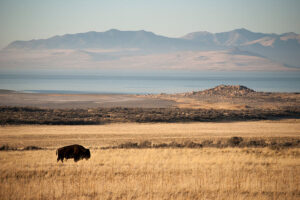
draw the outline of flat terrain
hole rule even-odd
[[[300,137],[300,119],[289,119],[291,120],[269,121],[241,122],[223,123],[214,123],[212,122],[200,123],[123,123],[117,124],[78,126],[32,125],[4,126],[0,127],[0,146],[7,144],[11,146],[19,148],[34,145],[47,148],[56,148],[60,146],[78,143],[88,147],[97,148],[120,144],[127,142],[139,142],[148,140],[154,143],[169,142],[175,141],[178,142],[189,140],[200,142],[204,140],[210,139],[214,140],[228,138],[234,136],[238,136],[248,138],[283,138]]]
[[[84,160],[75,163],[71,160],[63,163],[56,163],[55,152],[50,150],[15,152],[0,152],[0,199],[117,199],[211,199],[299,199],[300,195],[300,169],[299,165],[300,159],[300,149],[289,149],[278,152],[268,149],[244,149],[228,148],[224,149],[204,148],[202,149],[137,149],[91,150],[92,157],[89,161]]]
[[[179,108],[202,109],[250,110],[257,109],[280,109],[289,108],[296,109],[300,108],[300,93],[295,93],[257,92],[246,87],[237,85],[233,86],[221,85],[214,88],[202,91],[197,91],[185,93],[171,94],[165,94],[133,95],[111,94],[51,94],[29,93],[19,93],[14,91],[4,90],[0,90],[0,106],[39,107],[37,108],[67,109],[74,108],[78,109],[95,108],[111,108],[115,107],[138,108]]]
[[[11,106],[24,106],[44,108],[61,108],[59,109],[81,108],[85,109],[86,108],[109,107],[130,107],[153,108],[163,108],[170,107],[176,104],[174,101],[152,98],[139,98],[134,95],[110,94],[51,94],[29,93],[19,93],[2,90],[2,93],[0,93],[0,105]]]
[[[12,147],[21,148],[29,145],[42,146],[42,150],[16,151],[0,151],[0,199],[260,199],[300,199],[300,149],[296,147],[278,148],[274,149],[267,147],[236,147],[216,148],[212,147],[192,148],[132,148],[100,149],[102,148],[132,142],[150,141],[154,144],[161,143],[192,141],[198,142],[203,144],[209,140],[213,143],[226,142],[233,136],[243,137],[244,141],[253,140],[270,142],[279,141],[300,141],[300,124],[298,119],[288,119],[290,120],[222,123],[160,123],[150,124],[132,123],[112,124],[92,126],[56,126],[34,125],[4,126],[0,127],[0,146],[5,144]],[[91,149],[91,158],[76,163],[72,160],[57,164],[55,151],[58,146],[79,143]]]
[[[64,94],[34,94],[16,93],[12,91],[0,91],[0,156],[0,199],[102,199],[106,200],[129,199],[240,199],[300,199],[300,93],[271,93],[257,92],[242,86],[219,86],[209,90],[178,94],[140,95],[104,95],[84,94],[80,95]],[[77,162],[70,160],[57,164],[55,152],[57,148],[72,144],[80,144],[91,150],[91,159]]]
[[[257,92],[244,86],[231,86],[221,85],[214,88],[202,91],[176,94],[142,95],[123,95],[91,94],[39,94],[17,93],[13,91],[2,90],[0,93],[0,124],[35,124],[66,125],[105,124],[109,123],[138,122],[200,122],[211,121],[215,122],[230,121],[238,121],[276,119],[300,119],[300,93],[279,93]]]

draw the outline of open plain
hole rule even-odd
[[[58,0],[46,1],[30,0],[24,1],[0,0],[0,200],[253,200],[300,200],[300,0],[252,1],[225,0],[221,1],[144,0],[126,1],[62,1]]]
[[[4,126],[0,127],[0,136],[1,146],[6,145],[14,150],[0,151],[0,199],[7,199],[298,199],[300,195],[299,181],[300,167],[300,124],[297,118],[288,120],[220,123],[146,123],[128,123],[86,126],[60,126],[34,125]],[[91,158],[76,163],[72,160],[57,163],[55,152],[58,147],[76,143],[80,143],[91,150]],[[243,139],[243,143],[250,145],[251,141],[264,142],[265,144],[282,143],[286,145],[273,147],[267,146],[220,146],[216,144],[227,144],[233,135]],[[155,146],[155,144],[183,144],[188,141],[192,141],[203,146],[192,147],[186,146]],[[29,146],[37,146],[43,148],[39,150],[22,150]],[[121,144],[144,144],[147,140],[149,145],[141,146],[125,146]]]
[[[0,97],[0,164],[0,199],[150,199],[300,199],[300,105],[298,93],[271,93],[257,92],[242,86],[219,86],[209,90],[178,94],[140,95],[96,95],[33,94],[17,93],[10,91],[2,91]],[[62,163],[56,161],[56,148],[73,144],[79,144],[91,150],[91,159],[77,162],[69,160]]]
[[[72,125],[99,124],[131,122],[192,122],[207,121],[211,122],[230,121],[241,121],[291,118],[294,119],[300,118],[300,93],[279,93],[257,92],[244,86],[233,86],[221,85],[214,88],[202,91],[176,94],[142,95],[114,95],[92,94],[36,94],[18,93],[11,91],[3,90],[0,96],[0,116],[1,124],[38,124],[61,125]]]
[[[163,93],[159,94],[137,95],[119,94],[68,94],[46,93],[25,93],[7,90],[0,90],[0,106],[35,107],[47,109],[75,109],[112,108],[118,107],[135,108],[175,108],[198,109],[206,109],[241,110],[265,109],[277,110],[289,108],[292,109],[299,109],[300,105],[300,93],[258,92],[244,86],[238,85],[220,85],[213,88],[201,91],[195,91],[184,93],[167,94]]]

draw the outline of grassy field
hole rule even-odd
[[[203,123],[126,123],[99,125],[77,126],[31,125],[4,126],[0,127],[0,146],[7,144],[14,147],[23,147],[31,145],[35,145],[48,148],[56,148],[63,145],[78,143],[88,147],[96,148],[119,144],[130,141],[138,141],[148,140],[154,143],[169,142],[175,141],[180,142],[187,140],[200,141],[209,139],[214,140],[221,138],[228,138],[234,136],[238,136],[247,138],[258,138],[263,137],[264,139],[275,138],[283,138],[300,137],[300,119],[289,119],[291,120],[269,121],[237,122],[227,123],[213,123],[211,122]]]
[[[245,138],[260,138],[268,141],[274,138],[281,139],[300,138],[300,120],[285,120],[281,121],[239,122],[229,123],[214,123],[134,124],[114,124],[98,126],[6,126],[0,127],[0,145],[5,144],[19,148],[34,144],[45,149],[33,151],[0,151],[0,199],[300,199],[300,148],[273,149],[267,148],[204,148],[192,149],[188,148],[110,149],[104,150],[99,147],[115,145],[130,141],[138,141],[148,140],[154,143],[191,140],[198,142],[209,139],[213,141],[224,140],[233,136],[239,136]],[[78,143],[91,149],[91,159],[74,163],[72,159],[62,163],[56,163],[55,149],[59,146]]]

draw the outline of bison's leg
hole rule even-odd
[[[74,158],[75,163],[76,162],[80,160],[80,158],[79,157],[75,155]]]
[[[64,157],[62,155],[58,154],[57,162],[59,162],[60,159],[63,164],[63,161]]]

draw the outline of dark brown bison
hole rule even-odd
[[[56,155],[58,155],[57,159],[57,163],[60,159],[63,162],[64,159],[74,158],[75,163],[76,162],[80,160],[86,158],[84,159],[89,159],[90,157],[90,150],[83,147],[83,146],[76,144],[72,145],[59,148],[56,152]]]

